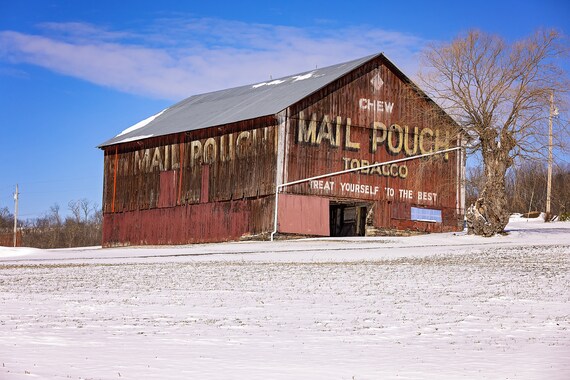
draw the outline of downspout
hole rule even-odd
[[[271,241],[274,241],[274,236],[277,232],[278,226],[278,197],[281,186],[276,184],[275,200],[274,217],[274,228],[272,233],[271,234]]]
[[[269,240],[274,241],[274,236],[277,232],[278,228],[278,197],[284,177],[286,156],[287,126],[287,122],[289,118],[289,108],[284,110],[285,116],[281,115],[281,119],[279,125],[276,135],[277,135],[276,148],[277,146],[276,167],[275,192],[274,223],[274,227]],[[283,149],[279,149],[281,144]]]

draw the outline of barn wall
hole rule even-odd
[[[380,58],[360,68],[289,109],[286,182],[381,162],[396,160],[455,146],[457,133],[455,124],[436,107],[434,103],[419,95],[388,66]],[[358,200],[365,201],[379,217],[374,218],[375,228],[414,229],[425,231],[457,230],[461,225],[463,209],[458,209],[458,155],[454,152],[430,158],[416,159],[305,183],[285,188],[288,193],[319,196],[349,201]],[[442,223],[410,221],[411,207],[441,210],[443,216]]]
[[[228,230],[228,236],[236,237],[236,233],[257,233],[258,229],[246,227],[265,225],[265,216],[257,212],[254,206],[236,207],[245,201],[274,194],[276,170],[276,130],[274,117],[267,117],[228,125],[111,146],[105,149],[104,170],[104,195],[103,199],[104,229],[103,244],[122,242],[164,241],[166,237],[166,230],[157,231],[155,225],[143,223],[140,229],[130,227],[139,218],[146,220],[151,215],[166,224],[182,215],[194,215],[192,210],[206,210],[202,218],[219,214],[208,214],[208,208],[190,206],[217,203],[236,206],[223,209],[224,218],[234,215],[237,225]],[[178,243],[196,242],[197,236],[175,231],[172,241]],[[209,227],[203,231],[205,240],[213,241],[222,239],[223,233]],[[216,224],[215,219],[211,219],[210,224]],[[121,233],[120,239],[114,236]]]
[[[274,206],[273,197],[264,197],[255,199],[205,203],[153,209],[104,214],[103,229],[103,236],[104,246],[143,245],[160,245],[217,242],[234,240],[270,231],[273,224],[273,215],[266,210],[272,210]]]
[[[206,201],[223,201],[239,199],[274,193],[275,171],[275,127],[268,123],[273,123],[273,119],[261,120],[239,123],[240,128],[232,132],[232,126],[196,131],[110,147],[105,149],[104,213],[131,211],[200,203]]]

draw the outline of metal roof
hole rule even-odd
[[[376,54],[355,60],[260,83],[233,88],[192,96],[129,128],[99,146],[101,148],[111,145],[153,137],[195,130],[277,114],[289,106],[299,101],[372,59],[383,54]]]

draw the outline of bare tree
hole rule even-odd
[[[557,62],[566,52],[560,34],[555,31],[539,31],[527,39],[508,44],[500,37],[475,30],[459,37],[450,43],[431,47],[424,53],[425,70],[420,77],[423,88],[463,126],[471,152],[478,151],[482,159],[485,183],[479,197],[467,212],[467,222],[470,233],[487,236],[502,232],[509,218],[505,188],[505,174],[517,159],[536,157],[546,152],[550,94],[554,93],[559,103],[569,89],[567,75]],[[567,140],[567,134],[558,132],[559,143]]]
[[[0,208],[0,230],[5,230],[9,232],[10,229],[13,228],[13,220],[14,218],[7,207],[2,207],[4,208]]]
[[[552,197],[553,211],[559,215],[563,220],[570,220],[570,164],[556,166],[553,181],[553,192]]]
[[[76,223],[80,223],[81,221],[81,201],[73,200],[69,202],[68,203],[68,207],[73,217],[74,222]]]
[[[509,180],[507,184],[508,202],[508,209],[514,212],[525,213],[538,210],[544,210],[546,202],[546,192],[547,170],[545,163],[533,161],[528,161],[517,167],[512,170],[509,176]]]
[[[86,222],[88,221],[90,213],[91,213],[91,207],[90,202],[86,199],[84,198],[80,200],[80,204],[84,220]]]

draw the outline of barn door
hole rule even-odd
[[[358,205],[337,203],[330,205],[330,236],[364,236],[365,234],[366,223],[367,207],[362,205]]]

